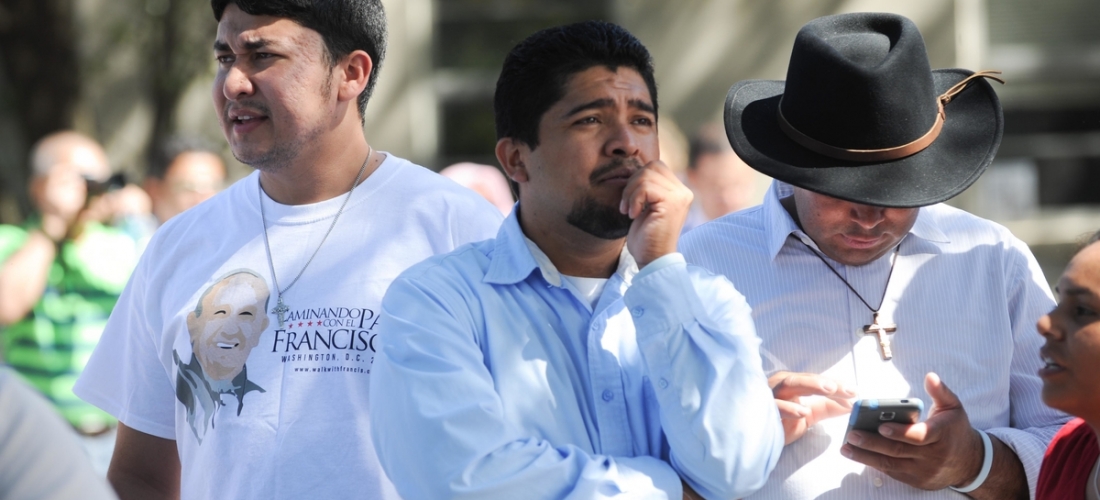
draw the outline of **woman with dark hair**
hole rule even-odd
[[[1100,243],[1100,231],[1091,237],[1083,248],[1073,257],[1060,279],[1056,288],[1059,298],[1059,306],[1039,320],[1037,328],[1047,342],[1039,352],[1046,365],[1038,372],[1043,381],[1042,398],[1047,405],[1079,417],[1065,425],[1054,438],[1044,457],[1036,492],[1036,499],[1100,499],[1100,479],[1098,473],[1100,454],[1097,438],[1100,427]]]

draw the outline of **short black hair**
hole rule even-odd
[[[251,15],[265,15],[289,19],[304,27],[318,32],[324,41],[326,50],[325,54],[330,64],[335,65],[338,60],[356,50],[363,50],[370,56],[373,65],[366,88],[358,97],[358,110],[362,121],[367,103],[373,91],[384,59],[387,46],[387,24],[384,9],[381,0],[210,0],[215,19],[219,22],[226,7],[231,3],[235,4],[244,12]]]
[[[194,152],[208,153],[218,155],[216,149],[207,141],[195,136],[172,136],[156,146],[153,152],[152,160],[146,173],[147,176],[159,179],[163,179],[167,172],[168,168],[177,157],[185,153]]]
[[[494,108],[497,139],[508,137],[523,142],[533,150],[539,145],[538,128],[541,118],[547,110],[564,97],[566,84],[572,75],[596,66],[604,66],[614,71],[621,67],[632,68],[639,73],[647,85],[655,114],[657,109],[657,88],[655,83],[652,57],[642,43],[624,28],[611,23],[600,21],[587,21],[542,30],[530,36],[514,47],[506,57],[495,89]]]

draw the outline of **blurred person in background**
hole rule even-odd
[[[449,166],[439,171],[440,175],[449,178],[462,186],[475,191],[500,210],[504,216],[509,214],[515,201],[507,180],[498,168],[486,165],[465,162]]]
[[[132,240],[123,233],[103,223],[121,203],[109,199],[111,172],[105,152],[93,139],[68,130],[42,138],[32,149],[30,195],[36,210],[23,226],[0,225],[0,326],[0,343],[5,361],[47,397],[83,438],[97,468],[105,472],[113,446],[115,421],[109,414],[77,398],[72,391],[74,382],[83,369],[138,258]]]
[[[210,147],[196,139],[179,137],[171,139],[159,148],[154,162],[148,172],[143,185],[152,202],[152,212],[159,226],[176,215],[206,200],[223,189],[226,178],[226,168],[222,160]]]
[[[1100,429],[1100,232],[1094,234],[1068,264],[1056,287],[1060,299],[1057,307],[1039,320],[1037,327],[1040,334],[1046,341],[1040,352],[1044,365],[1039,374],[1043,381],[1042,398],[1047,405],[1076,416],[1056,434],[1044,456],[1036,493],[1037,500],[1100,499],[1100,448],[1096,439]]]
[[[0,369],[0,499],[73,500],[107,500],[116,498],[101,473],[95,471],[73,433],[42,396],[26,386],[16,373],[5,367]]]
[[[149,209],[142,212],[131,211],[116,219],[115,224],[125,232],[135,241],[140,253],[144,250],[154,232],[169,219],[211,197],[223,189],[226,177],[226,169],[222,159],[203,142],[195,138],[175,137],[158,146],[153,161],[146,174],[142,187],[149,199]]]
[[[733,150],[725,136],[722,126],[718,124],[709,124],[702,127],[690,141],[687,175],[687,184],[692,190],[695,197],[683,229],[686,232],[701,224],[741,209],[757,204],[756,193],[757,180],[762,176],[742,161]]]
[[[658,131],[658,140],[660,159],[682,182],[686,181],[686,172],[688,164],[688,141],[672,116],[661,117],[661,121]]]

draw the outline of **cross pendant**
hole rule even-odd
[[[885,334],[894,332],[898,329],[895,323],[879,325],[878,314],[876,311],[873,316],[872,324],[865,326],[863,330],[864,334],[874,334],[878,339],[881,349],[881,353],[884,360],[888,360],[892,359],[891,343],[889,337]]]
[[[284,327],[285,313],[289,311],[289,308],[285,305],[280,294],[276,307],[272,310],[277,314],[280,328]]]

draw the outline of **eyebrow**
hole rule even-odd
[[[1081,296],[1092,296],[1093,292],[1086,288],[1078,286],[1071,286],[1063,290],[1060,286],[1055,286],[1054,289],[1055,293],[1061,296],[1072,296],[1076,297]]]
[[[271,43],[268,40],[260,38],[246,41],[242,44],[242,48],[247,51],[251,51],[266,47]],[[227,52],[231,51],[231,47],[225,42],[218,40],[216,40],[213,45],[213,50],[220,52]]]
[[[587,110],[605,108],[614,106],[614,100],[606,98],[602,98],[578,105],[567,112],[561,117],[566,118]],[[631,99],[627,101],[629,106],[647,112],[652,113],[656,112],[648,102],[638,99]]]

